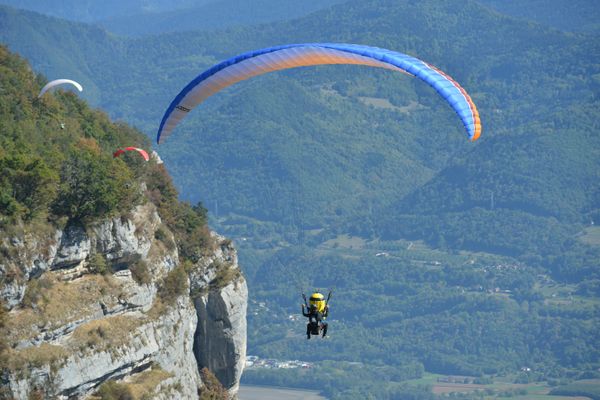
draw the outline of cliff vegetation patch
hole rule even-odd
[[[203,368],[200,372],[201,378],[204,386],[198,389],[199,400],[228,400],[229,398],[228,393],[223,387],[219,381],[213,373],[207,368]]]
[[[147,263],[143,260],[139,260],[129,266],[129,270],[131,271],[133,279],[140,285],[145,284],[150,284],[152,281],[152,276]]]
[[[159,286],[158,295],[164,304],[173,304],[177,298],[187,292],[189,286],[188,281],[188,276],[183,265],[179,265],[167,274]]]
[[[215,278],[210,282],[210,290],[216,290],[221,289],[228,285],[232,282],[238,279],[241,275],[241,271],[237,268],[235,268],[232,264],[228,263],[220,263],[217,267],[216,274]]]
[[[128,378],[127,384],[129,387],[134,399],[138,399],[142,400],[151,399],[158,391],[162,392],[162,390],[157,390],[161,384],[166,380],[173,377],[173,374],[165,371],[156,365],[153,365],[151,369],[145,371],[135,375],[129,379]]]
[[[117,304],[121,289],[117,282],[114,278],[97,275],[87,275],[70,282],[63,282],[58,280],[55,272],[47,272],[42,278],[30,281],[26,291],[26,297],[30,303],[11,311],[6,327],[8,339],[12,342],[28,339],[38,334],[40,330],[51,331],[59,328],[69,323],[89,317],[101,311],[100,302],[108,306]],[[32,326],[38,328],[32,330]]]
[[[52,369],[59,367],[62,363],[70,354],[68,350],[62,346],[45,343],[40,344],[42,345],[29,347],[19,350],[9,350],[6,355],[7,359],[7,365],[9,369],[21,376],[26,377],[31,368],[37,368],[50,365]]]
[[[116,352],[118,348],[130,342],[132,333],[141,325],[145,322],[143,318],[135,318],[130,315],[126,316],[115,316],[91,321],[78,327],[73,333],[70,343],[80,350],[92,350],[97,352],[106,350]]]
[[[160,388],[161,384],[168,379],[173,377],[173,374],[165,371],[154,363],[150,368],[142,372],[136,374],[122,381],[109,380],[101,385],[96,393],[90,398],[96,400],[148,400],[156,397],[160,393],[168,392],[168,387]]]

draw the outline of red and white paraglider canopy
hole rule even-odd
[[[148,153],[144,150],[139,148],[133,147],[127,147],[123,149],[118,149],[113,155],[114,158],[119,157],[119,156],[127,151],[137,151],[143,157],[145,161],[149,161],[149,157]]]

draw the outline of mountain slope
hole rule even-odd
[[[261,382],[311,384],[343,399],[396,398],[413,392],[400,383],[423,375],[424,370],[436,373],[529,381],[598,376],[598,232],[590,228],[576,235],[598,208],[598,43],[585,35],[569,34],[498,14],[476,2],[434,1],[389,1],[354,1],[296,21],[211,33],[179,33],[126,41],[106,34],[100,40],[77,46],[85,56],[78,59],[61,47],[55,51],[85,70],[101,85],[95,101],[106,105],[112,114],[133,122],[153,138],[163,112],[174,95],[203,69],[241,52],[278,43],[316,41],[356,42],[381,46],[419,56],[449,72],[472,94],[483,118],[483,137],[476,143],[467,142],[455,114],[426,84],[385,70],[336,66],[279,72],[240,83],[210,98],[203,106],[193,111],[159,150],[186,198],[206,200],[221,227],[243,244],[240,253],[254,301],[249,320],[249,349],[262,357],[313,360],[320,367],[299,376],[295,370]],[[331,304],[330,339],[311,344],[311,353],[302,339],[304,323],[287,317],[299,313],[299,288],[337,287]],[[41,37],[19,36],[16,24],[10,42],[43,69],[44,55],[56,48]],[[76,40],[63,25],[39,19],[69,40]],[[421,389],[417,399],[432,399],[431,390]],[[520,369],[531,365],[535,373],[527,374]],[[361,237],[347,237],[347,232],[360,233]],[[106,48],[113,52],[107,65]]]
[[[101,20],[143,12],[154,12],[174,10],[208,3],[212,0],[129,0],[125,2],[117,0],[107,0],[100,2],[92,0],[0,0],[0,4],[3,4],[48,15],[73,21],[90,22],[95,22]]]
[[[340,3],[346,0],[330,0],[315,2],[299,2],[292,0],[255,0],[251,2],[240,0],[221,0],[176,10],[157,12],[151,12],[110,18],[100,21],[99,24],[114,33],[129,36],[137,36],[170,32],[179,32],[203,30],[221,30],[235,26],[248,26],[277,21],[295,19],[319,10],[325,9],[334,4]]]
[[[307,227],[354,220],[367,215],[388,233],[393,225],[385,226],[389,216],[448,209],[463,211],[489,203],[491,192],[495,193],[497,206],[529,214],[557,217],[564,223],[581,222],[597,208],[595,136],[589,134],[597,124],[597,67],[593,61],[599,47],[587,37],[570,35],[503,17],[474,2],[422,2],[417,8],[410,2],[349,2],[300,20],[216,33],[194,33],[163,35],[142,40],[123,40],[98,33],[100,40],[84,46],[85,38],[74,47],[86,55],[76,59],[62,44],[57,51],[82,69],[86,68],[102,88],[97,101],[119,118],[126,118],[152,135],[170,98],[194,76],[212,63],[248,49],[288,42],[325,41],[359,42],[406,51],[445,69],[470,91],[480,110],[484,126],[483,139],[474,145],[465,142],[455,116],[426,85],[383,71],[361,68],[329,67],[280,72],[241,83],[217,95],[193,112],[160,150],[170,165],[185,198],[204,199],[211,205],[218,203],[221,212],[234,212],[279,221],[289,221],[292,208]],[[31,44],[22,48],[34,57],[34,65],[43,65],[44,56],[52,52]],[[438,195],[432,199],[429,192],[402,200],[442,171],[446,171],[429,184]],[[465,163],[480,171],[466,183],[455,175]],[[459,185],[451,202],[440,189]],[[4,34],[4,38],[18,47],[25,39]],[[504,151],[496,151],[486,140],[507,145]],[[524,151],[510,154],[513,142]],[[533,181],[537,186],[534,194],[522,196],[529,192]],[[522,169],[533,172],[531,177],[523,179]],[[498,170],[504,177],[488,179]],[[506,169],[507,156],[513,159]],[[536,152],[527,151],[534,144]]]
[[[532,21],[566,31],[574,32],[600,33],[600,14],[597,3],[592,0],[578,0],[574,1],[570,0],[530,0],[526,2],[510,0],[479,0],[484,4],[488,5],[499,12],[508,15],[527,20]]]
[[[72,397],[81,398],[117,387],[130,398],[133,391],[144,395],[162,384],[162,398],[197,398],[206,389],[199,370],[209,367],[233,396],[237,390],[245,353],[246,284],[238,269],[236,251],[228,240],[208,231],[206,210],[200,205],[193,206],[177,201],[177,192],[165,168],[153,157],[147,162],[134,151],[114,157],[113,152],[128,145],[149,149],[149,141],[144,135],[123,123],[113,123],[104,112],[92,109],[76,95],[59,87],[37,97],[46,79],[33,73],[25,61],[0,45],[0,222],[0,362],[3,377],[0,383],[0,398],[13,399]],[[137,389],[123,378],[147,383]],[[154,383],[145,380],[151,375]]]

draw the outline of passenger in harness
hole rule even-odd
[[[326,301],[322,293],[316,292],[310,296],[308,306],[306,303],[306,298],[304,294],[303,295],[305,302],[302,306],[302,314],[309,319],[306,332],[308,340],[312,335],[317,336],[322,332],[322,337],[326,337],[328,325],[325,320],[328,315],[329,308],[328,307],[328,302],[331,295],[331,291]]]

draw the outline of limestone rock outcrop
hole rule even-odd
[[[163,284],[168,277],[184,270],[171,234],[162,222],[153,204],[138,206],[128,215],[102,221],[86,228],[74,224],[63,229],[30,231],[19,229],[1,241],[0,274],[0,297],[9,309],[4,336],[8,345],[7,364],[0,377],[0,395],[26,400],[35,392],[64,399],[83,398],[96,392],[101,385],[110,380],[129,385],[138,392],[145,391],[160,399],[195,399],[203,386],[199,371],[206,366],[214,373],[233,398],[236,394],[245,360],[247,287],[238,265],[236,251],[229,240],[213,233],[214,247],[193,265],[185,266],[182,292],[166,293]]]

